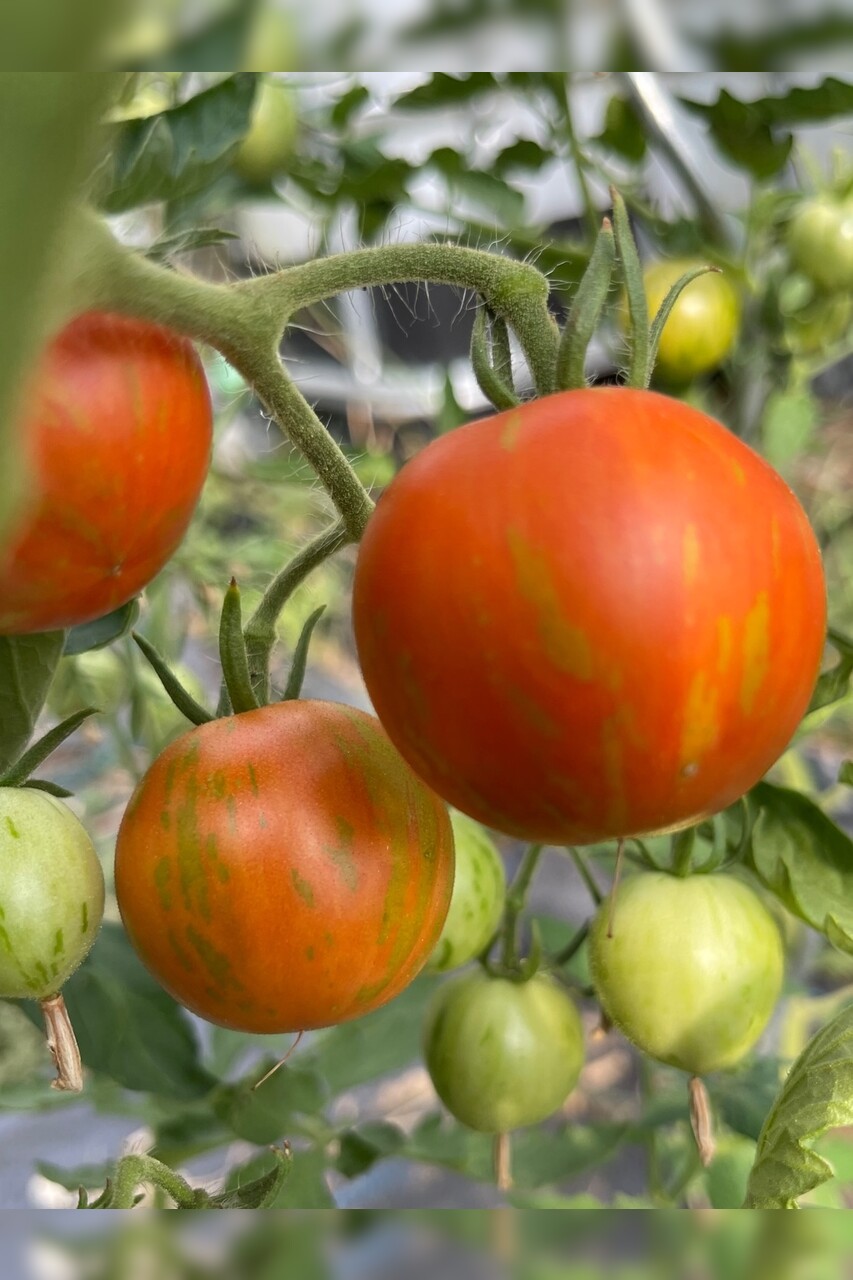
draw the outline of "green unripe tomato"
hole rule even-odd
[[[611,904],[605,903],[594,920],[589,939],[590,975],[605,1013],[627,1038],[650,1057],[698,1076],[734,1065],[754,1046],[768,1022],[782,986],[784,959],[779,929],[755,892],[741,881],[724,874],[694,875],[681,878],[661,872],[641,872],[620,884],[613,913],[613,937],[607,937]]]
[[[655,366],[655,374],[669,383],[682,384],[716,370],[731,352],[737,338],[740,315],[740,300],[734,287],[725,274],[708,272],[698,277],[686,286],[676,302],[662,331]],[[697,258],[655,262],[645,269],[643,279],[650,320],[653,318],[671,287],[687,272],[705,264]],[[623,308],[623,322],[627,320],[627,308]]]
[[[788,227],[787,245],[792,263],[805,275],[821,288],[829,292],[842,293],[853,288],[853,201],[834,201],[826,196],[805,202],[794,215]]]
[[[464,1125],[483,1132],[500,1133],[540,1122],[560,1107],[577,1082],[584,1059],[582,1024],[574,1003],[552,978],[540,973],[523,983],[492,977],[480,967],[450,979],[438,990],[428,1011],[424,1032],[424,1060],[438,1095],[449,1111]]]
[[[238,148],[235,165],[242,177],[252,185],[264,186],[284,171],[292,155],[297,132],[298,120],[292,91],[288,85],[274,80],[266,80],[260,85],[256,98],[249,130]]]
[[[432,972],[444,972],[462,967],[482,952],[494,934],[502,915],[506,894],[506,884],[503,862],[494,844],[480,824],[460,813],[452,812],[451,817],[456,854],[455,875],[450,907],[441,934],[427,966]]]
[[[819,295],[786,317],[786,336],[788,345],[793,351],[809,354],[830,349],[843,338],[850,327],[853,316],[853,300],[848,293]]]
[[[54,797],[32,788],[0,788],[0,997],[42,999],[55,995],[87,955],[100,926],[104,907],[104,880],[100,862],[86,830],[66,805]]]

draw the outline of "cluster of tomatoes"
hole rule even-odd
[[[368,526],[358,556],[352,612],[359,659],[377,717],[337,704],[295,699],[212,720],[178,737],[153,763],[128,804],[116,845],[115,890],[129,937],[154,975],[188,1009],[223,1026],[265,1033],[321,1027],[362,1015],[398,994],[427,963],[443,973],[487,954],[505,903],[502,864],[480,824],[527,841],[571,846],[684,829],[732,805],[781,754],[807,706],[824,647],[825,600],[819,552],[806,516],[778,474],[720,425],[683,402],[621,386],[562,392],[466,426],[433,442],[387,487]],[[32,451],[35,499],[0,567],[0,635],[65,628],[105,614],[139,592],[176,549],[198,499],[210,451],[212,413],[200,363],[190,343],[155,326],[112,315],[86,315],[56,338],[34,378],[24,425]],[[755,1042],[771,1013],[782,977],[778,930],[753,889],[730,874],[677,876],[645,871],[627,879],[590,927],[590,969],[603,1010],[626,1035],[655,1058],[696,1074],[731,1065]],[[446,1106],[471,1127],[497,1132],[540,1120],[560,1105],[577,1080],[584,1054],[580,1017],[559,978],[545,969],[498,973],[485,964],[467,968],[439,988],[424,1033],[426,1062]],[[7,858],[0,869],[0,899],[9,946],[0,956],[0,995],[49,998],[87,952],[102,912],[103,884],[88,837],[57,799],[18,787],[0,791],[0,840],[41,862],[30,880]]]

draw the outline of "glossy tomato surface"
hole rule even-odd
[[[602,905],[589,936],[589,966],[596,992],[608,1016],[630,1041],[655,1059],[697,1075],[733,1066],[754,1046],[768,1022],[780,993],[784,967],[784,954],[779,930],[763,903],[749,886],[728,875],[694,875],[683,878],[652,872],[632,876],[621,884],[613,912],[612,937],[608,937],[610,903]]]
[[[426,962],[444,923],[453,881],[453,838],[446,806],[414,776],[373,717],[342,705],[300,699],[213,721],[178,738],[158,757],[135,791],[121,824],[116,848],[116,891],[122,917],[134,947],[153,974],[176,999],[197,1014],[220,1025],[251,1032],[297,1031],[334,1024],[366,1013],[401,991]]]
[[[424,1029],[425,1062],[439,1097],[458,1120],[474,1129],[496,1134],[540,1122],[560,1107],[577,1082],[584,1059],[582,1023],[574,1003],[552,978],[540,973],[524,983],[491,977],[480,966],[447,982],[437,992],[430,1007]]]
[[[717,272],[708,272],[691,280],[677,299],[662,331],[654,372],[668,382],[680,384],[717,369],[733,348],[738,333],[740,310],[738,294],[727,276]],[[644,271],[643,279],[650,318],[653,318],[672,286],[687,272],[705,264],[696,258],[654,262]]]
[[[208,466],[212,435],[211,405],[201,363],[190,342],[160,327],[116,314],[88,312],[71,322],[52,342],[31,379],[20,428],[34,459],[34,496],[8,553],[0,559],[0,634],[51,630],[77,625],[110,612],[137,594],[160,570],[180,543],[199,497]]]
[[[757,781],[785,748],[807,706],[825,643],[825,591],[818,545],[799,502],[774,470],[720,424],[681,402],[647,391],[601,388],[560,393],[456,430],[432,443],[403,469],[381,497],[361,544],[354,585],[354,622],[360,662],[375,709],[391,738],[418,774],[455,807],[497,830],[532,840],[574,844],[680,827],[726,807]]]

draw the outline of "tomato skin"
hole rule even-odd
[[[391,739],[419,775],[451,804],[493,829],[531,840],[565,845],[672,829],[723,809],[755,783],[782,752],[807,707],[823,652],[826,604],[819,549],[803,510],[777,473],[726,429],[692,407],[656,393],[620,387],[564,392],[461,428],[434,441],[403,469],[380,498],[361,543],[355,574],[353,616],[360,663],[373,704]]]
[[[178,738],[157,758],[133,794],[121,824],[116,849],[116,894],[129,937],[148,969],[179,1002],[209,1021],[242,1031],[272,1033],[322,1027],[362,1015],[393,997],[411,981],[429,956],[447,913],[453,878],[453,841],[447,810],[402,761],[373,717],[344,705],[298,699],[210,722]]]
[[[179,545],[196,505],[207,472],[212,438],[211,404],[201,364],[191,342],[161,327],[112,313],[88,312],[74,320],[52,341],[35,372],[21,426],[34,462],[34,495],[7,556],[0,558],[0,635],[68,628],[104,615],[132,598],[157,574]]]
[[[499,1133],[538,1123],[560,1107],[577,1082],[584,1058],[582,1025],[575,1004],[550,976],[540,973],[524,983],[491,977],[479,966],[442,984],[429,1008],[423,1038],[426,1064],[437,1093],[448,1110],[462,1123],[478,1131]]]
[[[455,874],[450,906],[441,934],[427,966],[431,972],[446,972],[464,966],[481,953],[494,935],[502,915],[506,894],[506,884],[503,862],[493,843],[481,826],[462,814],[454,812],[451,816],[455,848]]]
[[[601,907],[589,935],[590,974],[602,1006],[613,1024],[642,1051],[662,1062],[697,1075],[733,1066],[754,1046],[768,1022],[780,993],[784,968],[784,952],[778,928],[756,893],[741,881],[724,874],[677,877],[661,872],[643,872],[622,882],[614,905],[612,938],[607,936],[610,919],[610,902]]]
[[[264,185],[283,172],[292,156],[298,127],[298,118],[292,90],[289,86],[276,81],[266,80],[261,83],[256,98],[249,130],[238,148],[235,164],[238,171],[252,185]]]
[[[725,274],[707,272],[690,282],[678,298],[662,331],[655,366],[655,373],[668,383],[681,384],[708,373],[719,367],[731,351],[737,338],[740,314],[740,302],[736,291]],[[688,271],[705,264],[697,258],[655,262],[645,269],[643,279],[650,318],[654,317],[670,288]]]
[[[844,292],[853,288],[853,200],[835,202],[824,198],[806,201],[793,216],[788,228],[787,243],[792,262],[805,275],[821,288],[829,292]]]
[[[0,998],[44,999],[55,995],[89,952],[100,927],[104,906],[104,876],[92,841],[75,815],[59,800],[37,789],[0,787],[0,915],[3,945],[0,949]]]

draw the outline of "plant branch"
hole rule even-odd
[[[506,970],[518,967],[518,920],[524,908],[531,883],[544,847],[540,844],[533,844],[528,847],[507,895],[501,932],[502,936],[501,963]]]
[[[574,862],[579,874],[592,898],[596,907],[601,906],[604,896],[593,876],[585,856],[580,849],[574,846],[567,846],[567,851]]]

